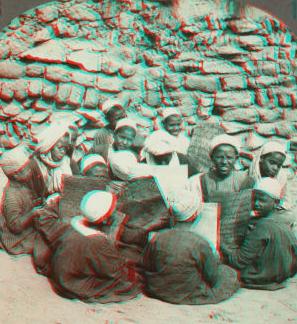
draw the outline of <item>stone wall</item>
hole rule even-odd
[[[106,123],[100,108],[105,99],[116,97],[122,101],[128,114],[135,118],[142,134],[146,135],[159,126],[159,114],[165,107],[176,107],[181,111],[185,126],[190,133],[198,120],[215,121],[229,133],[240,138],[243,148],[243,164],[248,165],[250,151],[258,148],[269,136],[279,140],[295,140],[297,124],[296,107],[297,103],[296,82],[297,71],[296,54],[296,38],[285,25],[274,17],[253,7],[230,1],[216,1],[180,0],[164,1],[132,0],[118,1],[114,0],[88,1],[55,1],[31,10],[16,18],[0,34],[0,145],[2,152],[17,145],[23,136],[31,136],[37,133],[53,120],[68,118],[78,123],[83,132],[80,142],[88,148],[96,130]]]

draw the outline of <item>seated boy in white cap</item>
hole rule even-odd
[[[89,177],[107,177],[108,175],[108,167],[106,162],[102,156],[98,154],[90,154],[92,155],[88,155],[84,158],[82,160],[80,164],[81,168],[80,173],[81,171],[81,175]]]
[[[195,233],[190,230],[193,221],[197,216],[201,208],[201,201],[196,200],[194,194],[185,190],[176,194],[170,201],[175,222],[174,229],[160,231],[155,234],[144,252],[144,262],[146,285],[145,290],[149,297],[156,298],[168,302],[176,304],[213,304],[218,303],[232,296],[239,288],[236,271],[226,266],[221,265],[218,255],[214,254],[212,246],[201,236]]]
[[[240,278],[244,287],[257,289],[274,290],[284,287],[287,279],[295,275],[297,271],[297,264],[296,260],[297,252],[297,240],[292,230],[286,225],[281,222],[277,222],[272,216],[276,213],[283,194],[282,190],[283,188],[282,183],[278,180],[274,178],[262,178],[256,185],[253,199],[254,203],[254,209],[257,217],[252,220],[253,225],[253,230],[247,234],[244,243],[236,250],[228,251],[221,247],[221,251],[228,261],[231,266],[239,270],[240,274]]]
[[[108,125],[102,128],[97,132],[95,136],[93,145],[88,154],[98,154],[102,155],[105,160],[108,161],[108,150],[110,146],[114,143],[114,138],[115,134],[114,132],[118,121],[126,117],[127,117],[125,113],[122,105],[120,101],[116,99],[110,99],[105,101],[101,107],[101,111],[105,114]],[[138,153],[143,146],[144,140],[141,136],[137,133],[134,138],[132,147]]]
[[[141,291],[141,277],[135,271],[128,267],[128,263],[118,251],[116,240],[102,231],[103,222],[116,212],[116,207],[117,199],[114,194],[103,191],[94,190],[90,192],[82,198],[81,207],[81,213],[83,214],[72,219],[70,228],[65,231],[62,235],[51,235],[52,239],[51,246],[54,251],[51,266],[52,269],[50,279],[55,291],[60,295],[66,298],[73,299],[79,299],[86,302],[111,303],[124,301],[136,297]]]

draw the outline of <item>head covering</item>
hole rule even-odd
[[[41,132],[36,136],[37,143],[36,152],[37,152],[41,154],[45,154],[49,153],[54,146],[67,134],[70,136],[70,132],[68,126],[70,126],[66,123],[58,124],[60,123],[55,123],[50,125]]]
[[[257,152],[256,156],[254,157],[249,169],[249,176],[253,178],[256,182],[259,182],[262,178],[260,170],[260,162],[261,156],[262,156],[269,153],[278,152],[283,154],[286,156],[287,152],[285,147],[277,142],[273,141],[272,141],[263,145],[261,149]],[[281,168],[278,173],[276,177],[276,178],[284,184],[286,183],[287,179],[287,177],[283,169]]]
[[[240,144],[238,140],[233,136],[232,136],[225,134],[223,135],[221,135],[214,137],[210,144],[210,149],[209,154],[211,158],[216,148],[221,145],[230,145],[234,147],[238,155],[239,155],[240,151]]]
[[[284,187],[280,181],[274,178],[263,178],[255,185],[254,189],[263,191],[273,198],[280,200],[282,199],[283,195],[283,191]]]
[[[11,176],[16,174],[27,165],[29,164],[30,158],[30,154],[25,146],[21,145],[20,145],[8,151],[7,151],[1,156],[0,161],[0,165],[7,176]]]
[[[84,174],[89,170],[89,168],[97,164],[101,164],[100,163],[107,165],[106,161],[105,160],[101,155],[97,154],[92,154],[83,158],[81,162],[81,173]]]
[[[116,195],[105,191],[95,190],[90,192],[84,196],[81,202],[80,208],[82,213],[86,219],[90,222],[95,224],[100,223],[107,218],[112,214],[116,207],[117,199]]]
[[[180,116],[178,117],[182,118],[181,113],[177,110],[173,108],[167,108],[163,110],[161,114],[162,120],[163,122],[167,117],[175,115],[176,116]]]
[[[190,220],[195,213],[197,213],[197,214],[201,211],[202,207],[202,201],[195,193],[188,190],[182,190],[177,192],[173,195],[174,196],[169,197],[169,202],[171,206],[173,214],[176,219],[176,220],[181,222]]]
[[[133,119],[129,118],[123,118],[119,120],[116,125],[115,130],[116,131],[121,128],[124,127],[129,127],[135,130],[136,133],[137,131],[137,127],[136,123]]]
[[[144,144],[144,148],[143,150],[148,153],[156,156],[166,154],[172,153],[175,151],[172,139],[168,133],[163,131],[155,131],[157,132],[153,132],[145,142]]]
[[[101,107],[101,111],[106,115],[111,108],[115,106],[119,107],[123,109],[122,103],[119,101],[115,99],[110,99],[108,100],[107,100],[103,103]]]

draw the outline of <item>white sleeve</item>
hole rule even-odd
[[[202,173],[195,175],[188,179],[186,183],[185,189],[189,190],[189,191],[197,193],[198,196],[203,197],[202,193],[201,182],[201,176],[204,174]]]

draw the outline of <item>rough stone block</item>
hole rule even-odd
[[[20,57],[23,58],[31,59],[39,61],[47,62],[51,62],[62,63],[66,61],[66,57],[67,51],[61,44],[59,41],[55,40],[50,40],[38,46],[28,50],[21,54]]]
[[[92,110],[80,108],[81,109],[76,110],[76,112],[74,113],[81,115],[86,118],[94,122],[98,122],[100,120],[104,118],[102,114],[97,110]]]
[[[244,107],[252,105],[254,102],[254,93],[253,93],[249,91],[231,91],[227,92],[219,92],[215,94],[214,104],[215,106],[224,107]]]
[[[36,112],[29,120],[29,122],[35,124],[39,124],[45,122],[49,116],[49,113],[45,112]]]
[[[218,78],[214,76],[200,76],[193,74],[189,74],[185,76],[184,87],[187,89],[194,90],[198,90],[209,93],[213,93],[219,91],[220,89],[220,83]]]
[[[247,76],[240,74],[242,75],[232,75],[220,78],[220,79],[222,86],[222,90],[226,91],[233,90],[242,90],[247,88],[248,86],[248,80]]]
[[[42,96],[43,97],[47,99],[54,98],[57,90],[57,86],[55,84],[45,81],[43,83],[42,94],[41,92]]]
[[[34,102],[33,106],[34,110],[41,111],[48,111],[52,109],[53,107],[53,103],[52,101],[44,100],[43,98],[39,98],[36,102]],[[41,114],[40,116],[42,116]]]
[[[66,103],[67,101],[67,99],[71,91],[71,86],[68,84],[59,84],[58,86],[58,90],[55,96],[55,100],[59,103]]]
[[[55,34],[53,29],[51,26],[47,26],[39,30],[33,35],[32,40],[31,42],[34,43],[39,42],[43,42],[48,41],[54,38],[55,36]]]
[[[97,74],[95,87],[99,90],[109,92],[120,92],[122,89],[122,81],[120,78],[116,77],[106,77],[98,75]],[[123,83],[126,81],[125,79]]]
[[[223,113],[221,117],[222,117],[224,121],[233,121],[250,124],[253,123],[257,122],[259,118],[257,113],[254,109],[250,108],[237,108],[239,109],[230,110]]]
[[[257,113],[259,117],[261,122],[266,122],[271,123],[276,121],[280,119],[281,119],[281,115],[279,111],[275,109],[267,109],[255,107],[254,108]]]
[[[78,51],[70,53],[67,57],[65,62],[80,66],[83,70],[90,72],[100,72],[101,70],[101,55],[93,52],[90,52],[86,50],[81,50],[83,51]]]
[[[84,92],[84,88],[79,86],[76,86],[72,85],[71,88],[70,93],[67,99],[67,102],[71,105],[78,105],[78,106],[82,104],[82,101]]]
[[[77,21],[96,21],[101,19],[100,15],[96,12],[90,8],[89,9],[86,5],[78,4],[72,4],[72,5],[68,7],[64,10],[63,14],[69,18],[69,19]]]
[[[141,116],[152,119],[156,117],[157,113],[156,109],[150,107],[145,105],[139,105],[139,112],[141,115]]]
[[[282,93],[278,93],[277,95],[278,99],[278,103],[280,107],[292,107],[293,105],[292,100],[289,94]]]
[[[296,130],[290,122],[282,121],[274,124],[277,137],[278,136],[283,137],[288,139],[292,138],[296,134]]]
[[[146,75],[147,77],[153,81],[163,81],[165,72],[165,70],[161,68],[147,68],[149,69],[145,69]],[[138,70],[139,72],[139,69]]]
[[[22,111],[21,113],[14,117],[14,121],[18,122],[23,123],[27,122],[29,118],[33,115],[33,112],[30,110],[25,110],[27,111]]]
[[[55,65],[51,65],[46,67],[45,78],[53,82],[62,82],[66,83],[70,81],[70,69],[63,66]]]
[[[183,117],[188,117],[193,116],[197,109],[197,104],[198,100],[195,98],[194,94],[188,91],[176,91],[168,93],[168,95],[172,102],[174,106],[178,108],[180,111]]]
[[[250,33],[255,32],[262,29],[262,25],[254,22],[250,20],[246,19],[242,19],[240,20],[232,20],[229,24],[230,28],[234,31],[232,32],[240,34],[243,33]]]
[[[280,71],[280,73],[288,75],[289,74],[292,72],[292,67],[289,60],[278,60]]]
[[[283,109],[282,114],[282,119],[287,121],[296,122],[297,120],[297,110],[295,109]]]
[[[175,73],[166,73],[164,76],[164,86],[168,88],[175,89],[176,89],[181,87],[183,83],[183,78],[181,74]]]
[[[100,96],[100,94],[97,90],[93,89],[86,89],[84,96],[84,99],[83,106],[89,108],[96,108],[98,105],[99,100]]]
[[[105,55],[102,57],[101,66],[101,72],[107,74],[113,74],[117,73],[123,64],[124,63],[115,57],[112,57]]]
[[[37,64],[30,64],[26,66],[26,76],[32,77],[36,77],[41,76],[45,73],[45,66]]]
[[[85,27],[82,26],[79,30],[79,25],[75,24],[76,25],[69,25],[69,22],[65,21],[60,21],[60,20],[51,24],[54,32],[57,37],[71,37],[69,38],[76,37],[86,37],[88,36],[88,32],[83,34],[84,35],[79,35],[79,32],[83,32],[83,30],[84,28],[88,30],[86,31],[90,30],[86,27]]]
[[[20,79],[13,82],[14,94],[14,98],[20,101],[21,101],[27,98],[28,96],[28,80],[24,79]]]
[[[268,136],[274,136],[276,134],[276,130],[274,125],[276,125],[273,123],[261,123],[263,124],[259,124],[255,125],[255,130],[259,135]]]
[[[6,42],[3,40],[1,40],[0,43],[0,59],[4,59],[7,58],[7,57],[9,53],[9,47],[7,43],[8,42]]]
[[[279,63],[270,62],[260,61],[258,63],[257,61],[259,72],[265,75],[275,75],[280,73]]]
[[[272,86],[276,86],[279,85],[280,80],[276,77],[268,76],[257,76],[255,77],[250,77],[249,80],[249,86],[257,89],[258,88],[264,88]]]
[[[255,50],[263,47],[266,46],[267,43],[266,38],[263,37],[258,35],[247,35],[243,36],[237,36],[236,39],[240,46],[244,48],[247,48],[251,50]]]
[[[203,73],[211,73],[222,74],[222,73],[226,74],[237,73],[241,73],[243,72],[242,69],[230,63],[222,61],[217,61],[213,60],[215,61],[205,61],[201,62],[200,71]]]
[[[149,106],[156,107],[160,105],[161,103],[161,94],[160,92],[146,91],[144,102]]]
[[[202,64],[203,63],[192,61],[188,61],[184,62],[172,60],[171,59],[168,63],[169,66],[172,72],[198,72],[200,71],[200,67]]]
[[[3,114],[8,117],[13,117],[21,113],[22,111],[22,107],[20,103],[16,101],[11,101],[7,106],[3,106],[2,111]]]
[[[282,86],[290,88],[290,87],[294,87],[295,85],[296,79],[292,76],[287,76],[280,78],[280,81]]]
[[[46,23],[58,18],[58,11],[56,6],[53,5],[49,6],[51,5],[44,7],[41,8],[37,8],[36,11],[37,16],[40,21]]]
[[[71,71],[69,75],[70,77],[71,82],[77,84],[81,85],[85,87],[94,87],[96,80],[96,75],[94,74],[84,72],[76,71]]]
[[[40,80],[38,80],[34,79],[36,80],[31,80],[29,81],[28,94],[30,96],[41,96],[43,84],[44,83]]]
[[[25,69],[24,65],[21,64],[16,62],[6,61],[2,61],[4,62],[0,62],[0,77],[3,78],[14,79],[18,79],[25,75]]]
[[[237,122],[232,122],[222,121],[221,126],[222,127],[224,128],[227,134],[234,134],[248,131],[250,128],[250,126],[246,124],[244,124]]]
[[[140,90],[144,89],[144,79],[141,77],[137,75],[135,75],[131,77],[124,80],[123,80],[122,84],[122,88],[125,90]]]
[[[129,64],[125,64],[121,66],[119,70],[120,75],[124,77],[128,77],[132,76],[136,73],[137,69],[135,66],[136,65]]]
[[[153,91],[157,92],[160,91],[160,83],[151,81],[146,79],[144,83],[145,89],[149,91]]]

